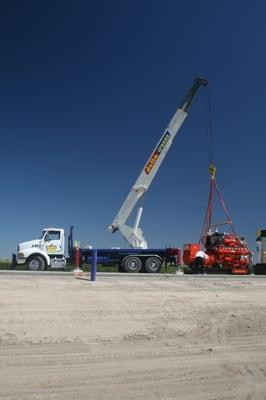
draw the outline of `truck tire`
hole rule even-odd
[[[41,271],[45,270],[46,263],[43,257],[38,255],[33,255],[28,259],[27,264],[26,263],[28,269],[34,271]]]
[[[160,270],[162,265],[162,261],[157,257],[148,257],[145,262],[145,271],[148,273],[158,273]]]
[[[142,264],[140,258],[136,256],[127,256],[123,261],[123,265],[125,272],[132,273],[137,273],[141,270]]]

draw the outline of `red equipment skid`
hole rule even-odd
[[[251,263],[250,259],[251,253],[247,246],[246,242],[242,239],[238,238],[235,234],[223,233],[225,234],[217,233],[215,233],[207,236],[205,244],[206,254],[210,257],[205,260],[206,267],[210,266],[219,267],[233,274],[249,274],[251,271]]]
[[[237,237],[235,234],[221,233],[208,233],[205,244],[205,253],[209,256],[205,260],[205,270],[208,271],[215,270],[226,271],[235,274],[240,274],[244,275],[249,274],[252,270],[252,266],[250,258],[251,257],[251,253],[247,246],[246,242]],[[201,247],[199,243],[189,244],[184,245],[183,260],[185,264],[189,266],[187,272],[196,272],[196,269],[194,265],[195,255],[200,248]]]

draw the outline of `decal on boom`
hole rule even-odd
[[[151,172],[153,168],[161,153],[165,147],[168,142],[170,138],[170,133],[167,131],[161,140],[156,149],[153,153],[145,167],[145,171],[147,175]]]

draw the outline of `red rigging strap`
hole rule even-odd
[[[208,232],[211,229],[212,225],[212,219],[213,203],[215,191],[217,193],[218,197],[227,219],[226,224],[230,225],[231,229],[235,236],[236,236],[231,217],[230,216],[225,205],[222,195],[217,185],[216,180],[215,173],[216,175],[216,168],[214,164],[211,164],[209,168],[210,176],[211,174],[210,184],[210,188],[208,201],[207,210],[205,216],[203,227],[201,232],[200,241],[202,243],[204,243]]]
[[[224,201],[222,197],[222,195],[219,189],[218,188],[216,181],[214,179],[214,182],[215,188],[219,198],[220,202],[222,206],[227,219],[227,224],[231,226],[232,231],[236,237],[236,233],[233,226],[232,220],[225,205]]]
[[[204,238],[205,238],[211,226],[212,215],[212,211],[214,192],[214,188],[213,181],[211,178],[210,185],[209,196],[208,201],[207,208],[205,216],[204,223],[202,229],[200,238],[200,242],[204,243]]]

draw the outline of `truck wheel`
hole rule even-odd
[[[149,273],[158,273],[160,270],[162,263],[162,262],[159,258],[155,257],[148,257],[145,263],[145,271]]]
[[[141,269],[141,265],[142,267],[141,261],[138,257],[134,256],[129,256],[124,259],[123,267],[124,265],[124,270],[129,273],[138,273]]]
[[[28,261],[27,262],[27,266],[29,270],[36,271],[42,271],[45,269],[45,265],[46,265],[45,261],[43,258],[43,257],[37,255],[35,256],[30,257]]]

